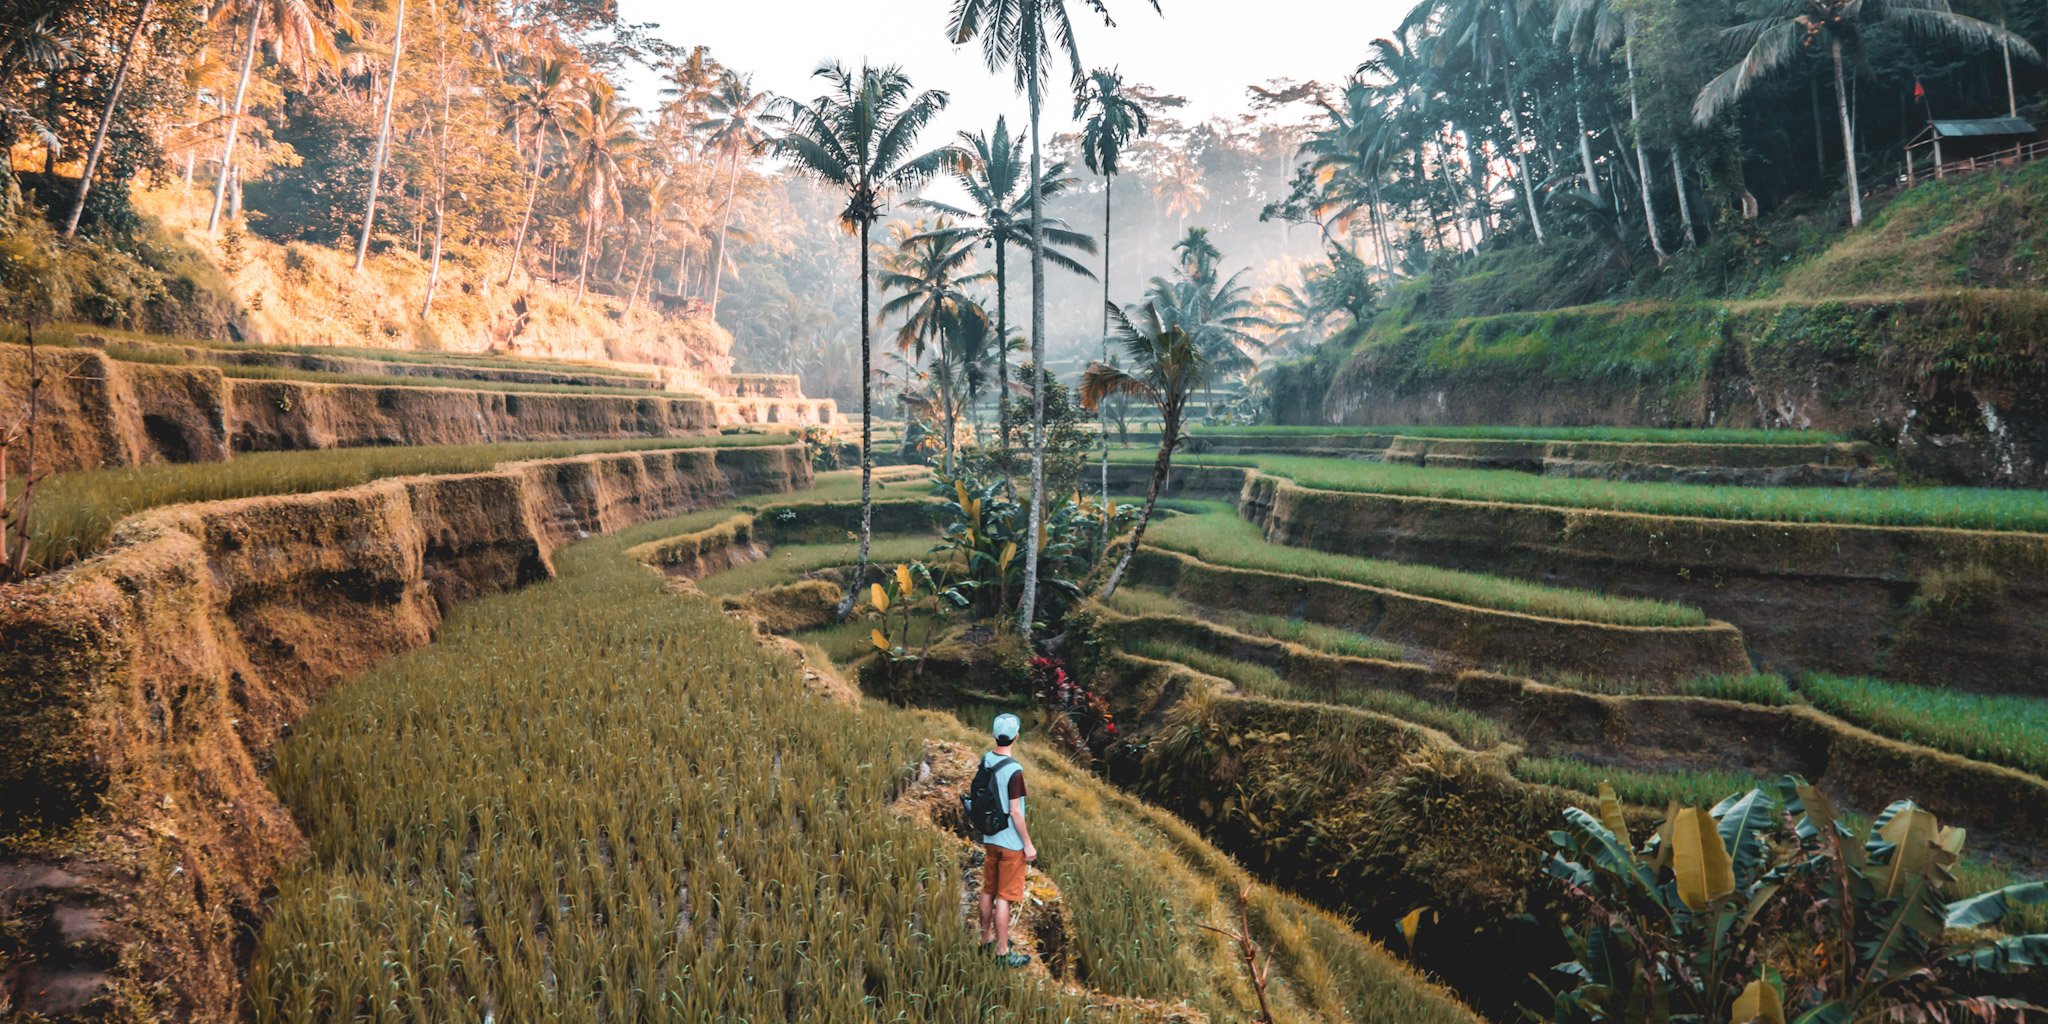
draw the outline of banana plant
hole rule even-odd
[[[965,474],[942,482],[948,493],[942,507],[942,556],[939,561],[968,600],[975,618],[1003,618],[1016,609],[1022,575],[1029,507],[1011,496],[1000,477],[983,480]],[[1082,592],[1080,583],[1100,556],[1105,511],[1092,500],[1076,494],[1049,499],[1039,530],[1039,592],[1036,610],[1044,622],[1057,622]],[[1118,509],[1109,523],[1125,523],[1128,512]]]
[[[1606,784],[1600,786],[1599,815],[1569,808],[1544,865],[1579,917],[1566,936],[1575,958],[1555,969],[1571,986],[1548,991],[1550,1006],[1524,1009],[1532,1019],[1561,1022],[1840,1024],[1870,1020],[1996,1020],[2039,1009],[2015,1000],[1959,993],[1973,972],[2003,972],[2048,962],[2048,934],[1975,938],[2018,905],[2048,901],[2048,883],[2032,882],[1945,903],[1966,835],[1908,800],[1892,803],[1859,835],[1818,789],[1790,776],[1702,809],[1670,805],[1658,830],[1639,846],[1632,842],[1620,803]]]
[[[886,661],[892,682],[906,665],[912,679],[921,676],[942,620],[951,612],[967,606],[968,600],[956,585],[948,585],[923,562],[900,563],[883,580],[870,583],[867,598],[869,609],[879,621],[870,634],[871,644]],[[921,612],[926,621],[920,646],[912,649],[912,627]]]

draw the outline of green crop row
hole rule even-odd
[[[77,335],[86,334],[158,344],[229,351],[249,351],[356,358],[415,364],[449,364],[489,368],[653,378],[651,372],[592,362],[469,353],[315,345],[257,345],[152,334],[86,324],[55,324],[37,328],[38,343],[65,346],[77,345]],[[9,325],[0,328],[0,343],[20,343],[25,339],[20,327]]]
[[[927,736],[970,742],[973,735],[939,715],[811,698],[794,664],[769,655],[711,600],[673,595],[622,551],[687,527],[671,520],[573,546],[558,554],[556,580],[457,607],[436,644],[393,660],[329,696],[280,748],[275,783],[309,837],[305,867],[281,880],[248,971],[248,1003],[258,1021],[423,1020],[894,1020],[1044,1022],[1138,1019],[1135,1013],[1034,973],[1004,970],[979,951],[962,911],[962,844],[890,811],[889,801],[912,776]],[[1171,1001],[1218,1021],[1248,1018],[1253,998],[1230,944],[1199,926],[1234,924],[1240,871],[1178,824],[1045,755],[1030,755],[1039,868],[1061,889],[1076,976],[1102,994]],[[1471,1015],[1326,915],[1267,889],[1250,889],[1254,935],[1274,955],[1272,993],[1291,1019],[1469,1022]]]
[[[1277,544],[1265,539],[1257,525],[1243,519],[1225,503],[1207,503],[1203,513],[1168,517],[1152,524],[1145,537],[1147,544],[1192,555],[1211,564],[1344,581],[1477,606],[1557,618],[1606,623],[1653,626],[1687,626],[1705,624],[1705,616],[1697,609],[1669,602],[1608,596],[1589,591],[1555,587],[1495,576],[1406,563],[1352,557]]]
[[[649,400],[678,399],[691,397],[650,389],[612,386],[560,384],[438,377],[329,372],[285,367],[234,365],[220,365],[219,369],[226,378],[237,379],[294,381],[310,383],[412,388],[434,388],[501,393],[615,396]],[[110,348],[108,355],[128,361],[130,356]]]
[[[1335,436],[1358,435],[1385,435],[1424,438],[1527,441],[1531,440],[1597,442],[1731,445],[1812,445],[1845,440],[1840,435],[1825,431],[1777,429],[1615,427],[1605,426],[1569,426],[1457,425],[1347,426],[1324,425],[1270,426],[1205,426],[1193,428],[1193,435]]]
[[[1742,520],[1966,528],[1994,530],[2048,531],[2048,491],[1950,487],[1905,488],[1747,487],[1556,478],[1505,470],[1429,468],[1345,459],[1277,456],[1185,456],[1176,465],[1221,465],[1253,467],[1315,489]],[[1127,461],[1150,461],[1136,453],[1112,456]]]
[[[1159,615],[1202,618],[1248,634],[1292,642],[1314,650],[1341,656],[1387,660],[1402,660],[1407,656],[1400,646],[1349,630],[1274,614],[1260,614],[1245,610],[1197,609],[1176,597],[1148,588],[1125,584],[1107,601],[1111,608],[1125,615]]]
[[[1348,689],[1334,696],[1319,690],[1298,686],[1267,666],[1216,654],[1182,643],[1147,638],[1132,645],[1128,652],[1142,657],[1171,662],[1232,682],[1242,691],[1254,695],[1356,707],[1440,730],[1468,749],[1485,749],[1500,745],[1505,735],[1498,722],[1472,711],[1453,708],[1394,691],[1360,688]]]
[[[706,593],[716,595],[735,595],[795,580],[810,572],[856,565],[858,556],[857,541],[849,540],[841,542],[777,546],[761,559],[706,576],[697,582]],[[876,535],[871,540],[870,564],[884,566],[927,558],[938,544],[940,538],[935,533],[926,535]]]
[[[660,439],[649,438],[581,441],[515,442],[475,445],[355,448],[242,454],[226,462],[162,464],[57,474],[40,483],[31,510],[29,561],[33,571],[47,571],[86,557],[102,547],[115,524],[132,513],[165,505],[237,498],[305,493],[349,487],[388,477],[485,471],[505,462],[611,452],[786,443],[787,436],[751,434]]]
[[[2030,696],[1985,694],[1870,679],[1807,675],[1798,681],[1798,694],[1819,709],[1876,732],[1986,762],[2001,764],[2048,778],[2048,699]]]

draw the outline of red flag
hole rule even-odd
[[[1914,100],[1920,101],[1925,99],[1925,91],[1920,81],[1916,77],[1914,88]]]

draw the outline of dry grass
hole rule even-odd
[[[1043,755],[1030,755],[1040,867],[1063,891],[1077,973],[1094,992],[1149,1002],[1110,1001],[1033,972],[1004,971],[976,952],[961,906],[963,882],[958,840],[887,810],[933,737],[970,741],[973,735],[936,714],[810,700],[795,665],[770,656],[711,600],[675,595],[621,553],[633,544],[682,531],[673,520],[563,550],[556,581],[457,608],[436,645],[395,660],[337,692],[280,748],[277,781],[312,843],[305,869],[282,880],[250,968],[248,993],[257,1020],[846,1020],[1062,1022],[1086,1019],[1164,1021],[1161,1004],[1186,1004],[1215,1021],[1247,1019],[1249,995],[1225,945],[1196,926],[1227,921],[1243,872],[1180,824]],[[1326,914],[1254,885],[1253,927],[1273,959],[1286,1019],[1473,1023],[1472,1015]]]

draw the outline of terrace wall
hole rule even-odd
[[[257,349],[234,349],[170,344],[80,332],[76,342],[99,348],[117,347],[159,354],[187,364],[283,368],[327,373],[532,384],[660,390],[661,382],[651,374],[608,374],[596,368],[584,370],[530,369],[450,363],[433,363],[315,353]]]
[[[71,1016],[135,999],[168,1020],[226,1021],[238,1015],[239,966],[267,885],[304,845],[298,829],[263,779],[273,746],[328,688],[391,656],[430,641],[450,604],[548,578],[554,549],[575,539],[753,494],[806,487],[812,472],[801,445],[610,454],[512,464],[485,473],[393,479],[339,491],[170,507],[126,519],[106,552],[67,570],[0,590],[0,883],[0,942],[8,943],[0,984],[16,1009]]]
[[[156,365],[115,360],[92,348],[42,348],[44,390],[40,404],[38,468],[55,472],[173,462],[226,460],[234,452],[326,449],[340,447],[686,436],[738,425],[794,426],[835,421],[837,408],[831,401],[799,398],[700,398],[651,394],[646,397],[562,392],[503,392],[430,386],[406,387],[224,378],[217,367]],[[27,412],[28,358],[24,347],[0,344],[0,424],[13,423]]]

